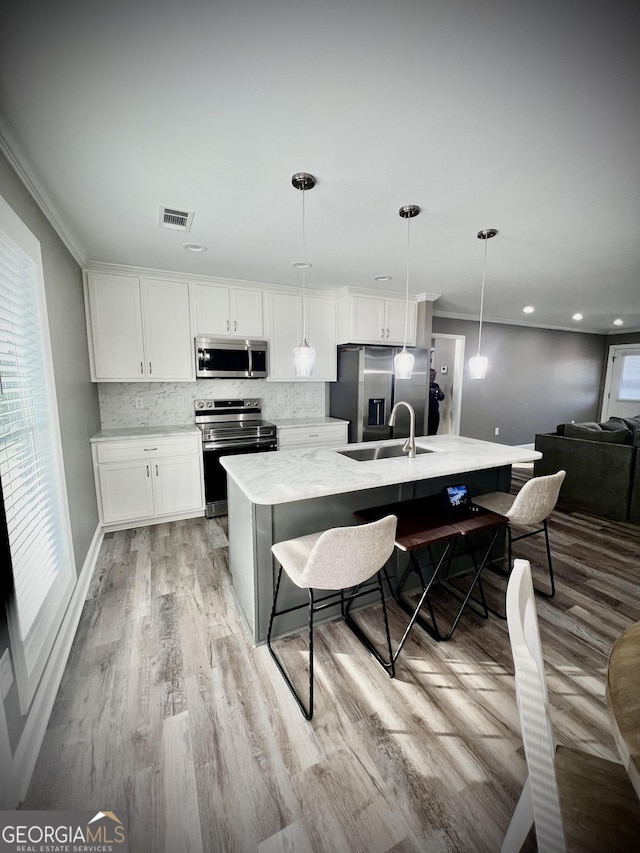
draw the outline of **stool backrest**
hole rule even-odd
[[[535,477],[526,482],[515,498],[511,507],[505,514],[513,522],[518,524],[533,525],[540,523],[550,515],[556,505],[562,483],[566,475],[565,470],[560,470],[556,474],[544,476]]]
[[[565,851],[565,845],[555,767],[555,744],[549,710],[548,697],[533,587],[529,561],[517,559],[509,578],[506,597],[507,621],[514,663],[517,700],[523,741],[529,774],[538,850]]]
[[[310,587],[325,589],[340,589],[354,586],[367,580],[378,572],[385,564],[393,552],[397,519],[395,515],[389,515],[377,521],[362,525],[334,528],[324,531],[318,539],[312,550],[302,574],[302,581]]]

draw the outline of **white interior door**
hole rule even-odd
[[[610,347],[602,407],[601,420],[604,421],[611,417],[635,417],[640,415],[640,345],[629,344]]]

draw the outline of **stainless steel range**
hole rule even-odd
[[[227,514],[227,488],[226,473],[219,461],[222,456],[277,450],[277,430],[275,425],[261,419],[261,400],[255,399],[233,400],[195,400],[195,423],[202,432],[206,510],[206,518]]]

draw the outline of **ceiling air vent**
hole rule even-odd
[[[160,206],[160,225],[165,228],[186,232],[190,230],[194,214],[194,211],[185,211],[180,209]]]

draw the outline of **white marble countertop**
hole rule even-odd
[[[270,421],[280,429],[302,427],[315,427],[336,424],[348,424],[349,421],[332,417],[318,416],[316,417],[286,418],[275,418]]]
[[[344,456],[332,449],[314,448],[291,449],[272,453],[235,455],[221,458],[222,465],[252,503],[272,505],[426,479],[532,461],[541,458],[541,452],[451,435],[423,436],[416,439],[416,444],[435,452],[419,454],[413,460],[405,457],[364,461],[357,461]],[[349,445],[341,449],[402,444],[403,440],[387,440]]]
[[[181,436],[187,434],[201,434],[201,431],[193,424],[187,425],[177,425],[119,428],[106,429],[98,431],[89,441],[94,442],[121,440],[140,438]]]

